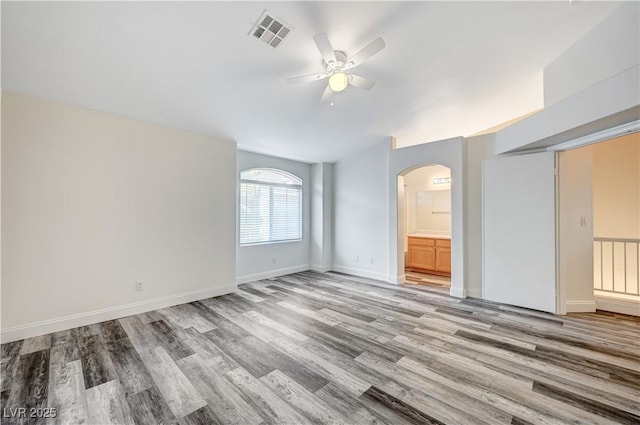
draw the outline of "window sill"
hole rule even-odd
[[[290,240],[270,241],[261,242],[249,243],[240,243],[240,247],[258,246],[263,245],[271,245],[276,244],[289,243],[302,242],[302,239],[292,239]]]

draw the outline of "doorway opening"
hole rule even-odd
[[[602,310],[640,316],[640,133],[636,132],[560,153],[560,243],[561,279],[565,284],[566,312]],[[586,301],[581,304],[580,300],[590,300],[590,307]]]
[[[404,284],[429,286],[433,289],[441,289],[448,292],[451,286],[451,169],[441,165],[428,165],[412,169],[398,176],[399,196],[398,204],[403,220],[399,220],[399,231],[403,236],[404,243],[398,247],[403,250],[404,268]]]

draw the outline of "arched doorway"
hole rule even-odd
[[[451,280],[450,295],[462,298],[466,297],[465,285],[464,254],[465,250],[464,239],[464,191],[466,174],[464,164],[464,155],[465,141],[463,137],[396,149],[392,149],[389,153],[389,274],[388,281],[396,284],[404,282],[404,263],[405,223],[404,210],[405,206],[404,182],[399,183],[400,178],[412,170],[425,166],[434,165],[441,165],[446,167],[450,170],[451,210]]]

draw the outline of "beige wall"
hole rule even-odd
[[[593,145],[593,196],[594,236],[598,237],[621,238],[640,238],[640,132]]]
[[[466,188],[465,197],[464,223],[465,229],[465,252],[466,288],[470,296],[482,299],[483,293],[483,212],[483,202],[482,173],[483,161],[495,157],[495,134],[486,134],[467,139],[466,160],[467,173],[465,183]]]
[[[597,26],[544,68],[544,106],[548,107],[580,92],[621,72],[638,65],[640,61],[640,5],[636,2],[621,2],[613,12]]]
[[[142,308],[155,300],[171,303],[176,295],[188,293],[192,297],[231,291],[235,286],[235,252],[236,148],[234,142],[214,140],[208,137],[12,93],[2,93],[2,333],[44,321],[64,326],[60,319],[100,311],[108,316],[117,314],[123,306]],[[134,290],[137,280],[143,281],[145,289],[141,293]]]
[[[592,183],[592,145],[581,148],[559,153],[558,180],[560,197],[558,201],[559,219],[559,274],[563,289],[566,312],[595,311],[596,306],[593,296],[593,254]]]
[[[418,223],[418,216],[417,196],[418,192],[430,191],[451,190],[451,184],[444,184],[434,185],[433,178],[450,177],[451,173],[448,167],[437,165],[432,166],[420,167],[406,174],[404,177],[406,208],[406,230],[407,234],[412,234],[421,231],[434,230],[432,229],[421,229]],[[443,224],[446,228],[440,229],[449,234],[451,233],[451,215],[436,217],[443,220]]]

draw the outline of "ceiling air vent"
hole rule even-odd
[[[275,48],[279,46],[292,29],[280,19],[267,10],[265,10],[251,30],[250,35],[262,41]]]

